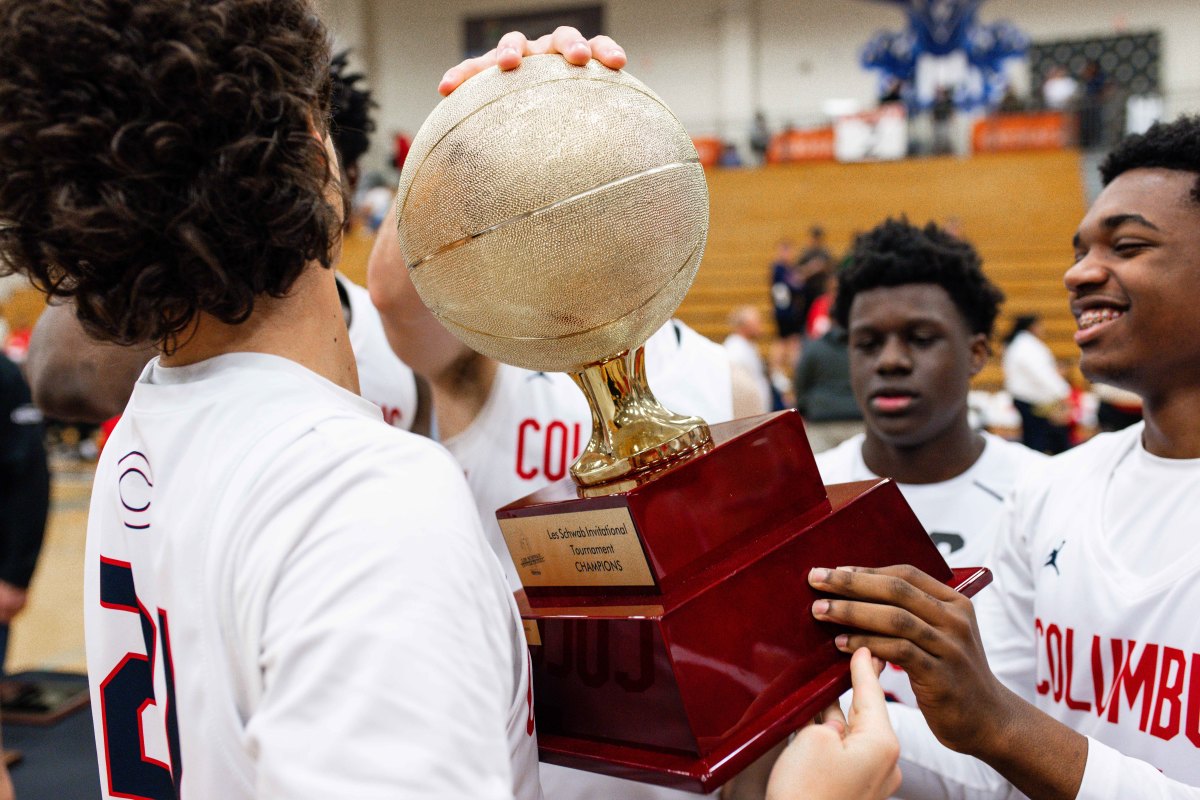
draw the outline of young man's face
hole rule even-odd
[[[849,315],[851,385],[870,432],[892,447],[912,447],[926,443],[955,424],[965,424],[966,401],[970,380],[986,362],[988,351],[986,336],[972,333],[948,293],[940,285],[920,283],[866,290],[855,295]]]
[[[1090,378],[1152,395],[1179,383],[1200,381],[1200,206],[1189,196],[1198,176],[1194,173],[1161,168],[1131,170],[1114,179],[1097,199],[1079,226],[1075,241],[1076,262],[1064,276],[1078,328],[1074,338],[1081,350],[1081,370]]]

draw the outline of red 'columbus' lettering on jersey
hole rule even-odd
[[[570,466],[583,450],[583,426],[578,422],[569,423],[558,420],[545,422],[532,418],[525,418],[517,425],[516,475],[523,480],[555,481],[565,477]]]
[[[1036,619],[1035,626],[1038,642],[1037,693],[1076,711],[1093,714],[1114,725],[1131,725],[1130,720],[1136,717],[1138,730],[1167,741],[1183,734],[1194,747],[1200,748],[1200,654],[1157,643],[1077,633],[1074,628]]]

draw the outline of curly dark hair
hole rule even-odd
[[[371,116],[371,110],[377,106],[372,97],[370,90],[358,84],[364,79],[363,73],[350,71],[348,62],[349,50],[343,50],[334,55],[330,64],[332,84],[330,131],[334,146],[344,167],[355,165],[370,147],[370,134],[377,128]]]
[[[847,264],[839,274],[838,292],[831,315],[843,327],[848,328],[851,304],[859,292],[877,288],[923,283],[940,285],[950,296],[971,331],[991,337],[1000,305],[1004,299],[1004,293],[983,274],[981,259],[972,245],[950,234],[932,222],[921,228],[910,224],[906,218],[890,218],[868,231],[857,236]]]
[[[1195,173],[1197,178],[1191,193],[1192,200],[1200,204],[1200,115],[1188,116],[1184,115],[1169,123],[1155,123],[1144,133],[1129,136],[1122,140],[1106,157],[1099,167],[1103,184],[1107,185],[1124,172],[1140,168],[1162,168]]]
[[[283,297],[311,261],[329,267],[340,230],[340,209],[327,190],[333,172],[322,140],[329,114],[330,54],[327,31],[306,0],[0,0],[0,267],[23,274],[49,295],[74,299],[81,322],[93,336],[123,344],[158,342],[171,349],[199,312],[233,325],[247,320],[259,295]]]

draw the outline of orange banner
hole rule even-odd
[[[834,157],[834,127],[816,129],[784,131],[774,136],[770,143],[767,154],[767,163],[782,163],[804,161],[832,161]]]
[[[975,122],[972,134],[972,144],[974,152],[999,152],[1056,149],[1066,148],[1072,141],[1074,134],[1074,117],[1058,112],[1042,112],[1038,113],[1007,114],[988,117]]]

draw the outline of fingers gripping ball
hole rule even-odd
[[[636,79],[593,62],[579,68],[556,55],[530,56],[514,71],[487,70],[465,83],[437,107],[417,134],[401,176],[398,195],[400,241],[413,282],[426,306],[464,343],[487,356],[533,370],[571,371],[641,344],[672,315],[690,286],[702,257],[708,224],[708,196],[703,172],[688,134],[659,98]]]

